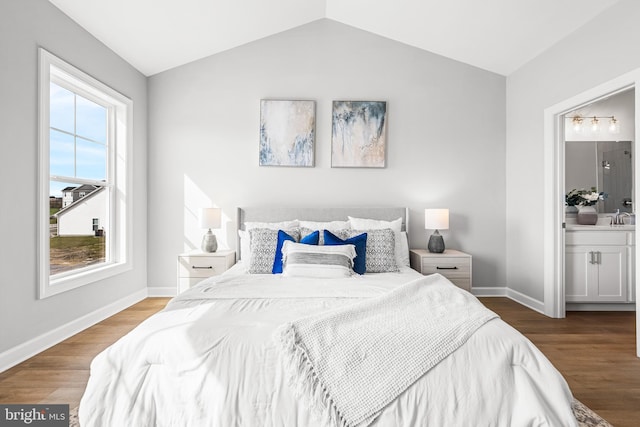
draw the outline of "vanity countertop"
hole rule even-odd
[[[635,231],[635,225],[630,225],[629,224],[619,225],[599,224],[593,225],[583,225],[567,223],[566,228],[567,231]]]

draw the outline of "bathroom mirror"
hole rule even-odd
[[[573,189],[589,189],[593,187],[608,194],[606,199],[595,204],[599,213],[613,213],[618,209],[622,212],[633,212],[633,202],[632,198],[634,174],[632,156],[632,146],[631,141],[565,141],[565,193]]]

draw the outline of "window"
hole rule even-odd
[[[46,51],[40,48],[40,69],[39,198],[39,297],[43,298],[118,274],[132,267],[129,257],[131,244],[128,220],[131,207],[130,193],[127,187],[132,134],[131,129],[132,101]]]

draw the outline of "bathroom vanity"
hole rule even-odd
[[[579,225],[567,219],[565,237],[565,295],[567,304],[576,303],[610,303],[620,304],[619,309],[626,308],[620,303],[630,303],[635,301],[635,225],[609,225],[610,218],[605,216],[599,219],[598,225]],[[609,306],[610,310],[617,307]],[[597,305],[590,308],[597,309]],[[580,308],[577,304],[575,308]]]

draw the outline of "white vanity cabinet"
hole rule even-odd
[[[597,230],[567,230],[565,237],[565,294],[567,302],[584,303],[621,303],[633,301],[634,293],[632,289],[634,283],[633,276],[634,231],[612,229],[608,230]]]

